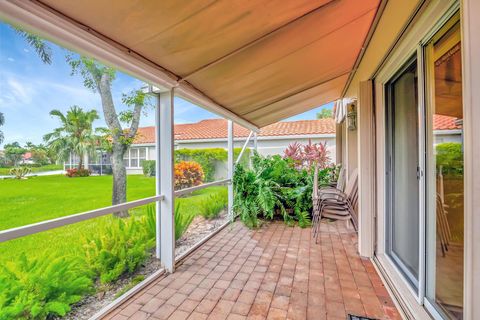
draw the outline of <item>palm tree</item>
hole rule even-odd
[[[61,126],[57,128],[52,132],[44,136],[44,140],[47,144],[47,147],[51,149],[58,155],[59,159],[67,160],[71,153],[76,154],[79,158],[78,169],[82,169],[84,155],[89,154],[93,154],[98,143],[98,137],[94,134],[93,125],[94,120],[100,119],[96,110],[85,111],[81,108],[77,106],[72,106],[65,116],[60,110],[51,110],[50,115],[58,118],[61,122]]]
[[[36,35],[20,29],[18,28],[14,28],[17,33],[34,49],[44,64],[51,64],[53,55],[51,47],[45,42],[45,40]]]

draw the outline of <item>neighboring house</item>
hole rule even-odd
[[[22,160],[21,158],[20,164],[34,164],[35,162],[32,158],[32,153],[30,152],[26,152],[26,153],[22,155]]]
[[[437,144],[451,142],[462,143],[462,135],[461,122],[459,122],[457,118],[449,116],[442,115],[436,114],[438,115],[434,115],[434,144]]]
[[[335,162],[335,124],[333,119],[321,119],[319,120],[310,120],[279,122],[262,128],[258,135],[257,142],[257,149],[260,155],[282,154],[289,144],[294,142],[307,143],[310,139],[313,143],[326,142],[333,162]],[[175,125],[174,131],[175,135],[175,149],[189,148],[193,149],[216,148],[227,148],[227,119],[207,119],[196,123]],[[141,173],[141,160],[155,159],[155,126],[139,128],[135,142],[126,154],[124,159],[128,173]],[[234,147],[239,148],[243,146],[250,131],[238,125],[234,125]],[[253,148],[253,137],[248,147]]]
[[[308,143],[326,142],[333,162],[335,162],[335,123],[333,119],[321,119],[317,120],[308,120],[279,122],[262,128],[257,139],[257,150],[262,155],[282,154],[288,145],[293,142]],[[216,148],[227,148],[227,119],[207,119],[195,123],[175,125],[175,149],[189,148],[193,149]],[[124,161],[128,174],[138,174],[142,173],[141,161],[146,160],[155,160],[155,126],[149,127],[140,127],[134,142],[125,154]],[[109,173],[111,169],[110,159],[106,153],[99,150],[94,158],[85,156],[84,162],[86,167],[97,173]],[[235,124],[234,129],[234,147],[242,147],[251,131]],[[78,156],[72,154],[65,164],[65,170],[78,165]],[[222,178],[226,173],[226,168],[221,167],[217,175]],[[248,147],[253,148],[253,137]]]
[[[305,144],[309,142],[316,143],[326,143],[332,162],[336,162],[335,120],[327,118],[326,119],[291,121],[279,122],[262,128],[257,139],[257,149],[260,155],[269,155],[282,154],[288,145],[294,142],[299,142]],[[175,149],[189,148],[193,149],[216,148],[227,148],[227,119],[206,119],[196,123],[182,124],[175,125]],[[134,142],[125,154],[124,161],[128,174],[142,174],[141,164],[142,160],[155,160],[155,126],[148,127],[140,127]],[[438,115],[435,119],[435,139],[437,143],[461,141],[461,132],[453,117],[442,116]],[[88,168],[97,173],[111,173],[110,157],[106,153],[98,149],[95,157],[85,157],[84,162]],[[238,125],[234,125],[234,147],[239,148],[243,146],[250,131]],[[65,164],[66,170],[78,164],[78,156],[72,154],[69,160]],[[226,173],[226,168],[220,167],[218,177],[224,177]],[[248,148],[253,149],[253,137]]]

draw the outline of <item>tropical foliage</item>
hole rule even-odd
[[[175,240],[179,240],[186,231],[192,222],[195,216],[192,212],[182,211],[181,208],[181,203],[176,203],[174,212],[175,228]]]
[[[60,122],[61,126],[53,130],[53,132],[49,133],[44,136],[44,140],[49,148],[54,151],[59,157],[59,159],[66,160],[70,157],[71,153],[76,154],[79,158],[78,169],[83,169],[83,163],[84,155],[94,153],[95,149],[98,145],[99,137],[94,133],[93,126],[93,122],[99,118],[98,114],[96,110],[85,111],[81,108],[77,106],[73,106],[64,114],[58,110],[52,110],[50,113],[51,116],[57,117]]]
[[[202,167],[197,163],[193,161],[182,161],[174,165],[174,186],[175,190],[179,190],[190,187],[197,186],[203,183],[204,179],[204,175]]]
[[[215,167],[218,162],[223,162],[227,160],[227,153],[225,149],[221,148],[210,148],[208,149],[181,149],[175,150],[174,157],[175,155],[175,162],[188,161],[192,161],[196,162],[201,165],[205,176],[205,181],[209,182],[214,180]]]
[[[212,219],[218,217],[222,211],[226,208],[226,204],[228,203],[228,195],[227,190],[223,190],[226,192],[221,192],[212,194],[207,197],[200,203],[201,211],[200,211],[202,216],[207,219]]]
[[[316,167],[320,168],[324,168],[328,166],[331,162],[331,158],[329,157],[329,153],[326,142],[322,143],[312,143],[310,139],[308,144],[303,145],[297,142],[292,143],[288,146],[284,152],[284,157],[292,160],[294,164],[297,169],[305,169],[310,170]]]
[[[150,255],[150,250],[154,248],[155,244],[155,211],[153,206],[148,206],[146,215],[139,217],[132,216],[127,219],[116,219],[104,225],[102,234],[90,234],[84,239],[85,259],[91,270],[93,270],[103,284],[110,283],[116,280],[122,275],[126,273],[133,273]]]
[[[228,157],[227,152],[224,148],[216,148],[194,149],[190,149],[187,148],[175,150],[174,156],[176,163],[183,161],[193,161],[199,163],[202,167],[205,176],[204,181],[209,182],[214,181],[215,177],[215,172],[216,168],[219,163],[226,162]],[[242,157],[241,162],[242,164],[247,165],[249,160],[249,152],[245,152]],[[241,148],[234,148],[234,158],[237,159],[240,153]]]
[[[233,179],[234,189],[234,201],[233,210],[248,227],[257,227],[260,219],[273,219],[280,216],[288,224],[298,223],[302,228],[310,225],[310,214],[312,206],[312,200],[314,168],[319,169],[319,184],[327,183],[331,178],[334,167],[328,165],[328,152],[323,144],[314,145],[310,143],[305,146],[297,145],[289,147],[285,153],[285,157],[275,156],[263,157],[256,154],[252,159],[252,168],[248,169],[241,165],[236,166]]]
[[[65,175],[68,177],[86,177],[90,176],[91,173],[90,170],[82,168],[81,169],[75,168],[71,168],[73,169],[67,169]]]
[[[5,144],[4,147],[4,151],[6,162],[6,164],[16,166],[18,166],[20,161],[22,160],[22,156],[26,153],[26,149],[22,147],[21,146],[18,142],[12,142],[14,143]]]
[[[27,174],[31,173],[31,169],[28,167],[21,166],[19,167],[15,167],[10,169],[10,175],[12,175],[17,179],[23,179],[25,178]]]
[[[323,108],[321,111],[316,114],[316,118],[319,119],[325,119],[332,118],[333,116],[333,110],[330,108]]]
[[[145,160],[141,161],[141,164],[143,171],[144,176],[149,177],[155,177],[156,172],[155,168],[155,164],[156,164],[155,160]]]
[[[436,159],[437,171],[441,166],[443,174],[463,175],[464,166],[463,163],[463,152],[461,143],[441,143],[436,146]]]
[[[24,253],[14,262],[9,262],[5,264],[0,264],[0,320],[19,319],[45,319],[50,316],[64,316],[70,309],[70,305],[77,302],[86,294],[92,291],[92,281],[91,274],[86,268],[82,259],[70,256],[60,257],[53,255],[48,255],[41,258],[27,259]]]

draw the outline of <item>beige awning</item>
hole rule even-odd
[[[288,0],[276,1],[230,0],[219,1],[205,0],[188,1],[168,0],[157,1],[139,0],[93,0],[71,1],[42,0],[38,2],[55,12],[79,24],[85,29],[132,52],[166,71],[176,83],[191,86],[196,91],[245,120],[257,126],[262,127],[334,100],[340,97],[374,20],[381,0]]]

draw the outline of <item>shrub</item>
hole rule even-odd
[[[30,173],[31,173],[31,168],[27,167],[15,167],[11,169],[10,170],[10,175],[14,175],[16,179],[25,179],[26,175]]]
[[[194,214],[190,212],[186,211],[181,212],[180,209],[180,203],[177,203],[175,207],[174,217],[175,223],[175,240],[176,240],[180,239],[183,234],[185,233],[189,226],[192,222],[194,218]]]
[[[138,217],[132,216],[126,219],[111,218],[114,220],[102,228],[104,230],[102,234],[95,233],[86,237],[84,241],[84,247],[86,251],[86,262],[99,278],[101,283],[110,283],[114,281],[124,274],[128,273],[132,273],[149,257],[149,252],[155,245],[155,218],[153,209],[153,217],[150,209],[146,216]]]
[[[252,169],[246,169],[241,165],[237,165],[233,176],[234,192],[233,210],[248,227],[258,227],[258,218],[274,219],[278,214],[288,225],[297,221],[300,227],[307,227],[310,223],[309,213],[312,208],[313,171],[306,168],[298,168],[293,159],[278,156],[266,157],[255,155],[252,159]],[[333,168],[329,167],[319,171],[319,184],[326,183],[331,175]]]
[[[228,195],[226,191],[222,193],[212,194],[202,201],[200,205],[201,209],[200,213],[204,218],[209,219],[218,217],[220,213],[224,210],[227,205],[228,199]]]
[[[204,179],[204,175],[202,167],[197,163],[193,161],[183,161],[178,163],[174,167],[174,177],[175,181],[174,184],[175,190],[178,190],[202,184]]]
[[[436,163],[437,167],[442,166],[442,170],[443,174],[463,175],[463,154],[462,145],[459,143],[441,143],[436,146]]]
[[[223,148],[206,148],[204,149],[181,149],[175,150],[175,162],[177,163],[183,161],[192,161],[196,162],[200,164],[204,172],[205,177],[204,180],[206,182],[210,182],[214,180],[215,176],[215,171],[217,163],[226,162],[228,157],[227,154],[227,150]],[[247,149],[244,153],[240,162],[241,163],[246,166],[249,161],[249,153]],[[236,159],[240,153],[241,148],[234,148],[234,158]]]
[[[86,270],[82,260],[74,257],[62,257],[46,256],[30,260],[29,261],[23,253],[15,263],[0,264],[0,319],[45,319],[54,316],[64,316],[70,309],[70,305],[79,301],[83,296],[91,291],[92,282],[90,275]]]
[[[222,148],[209,148],[207,149],[181,149],[175,150],[175,162],[178,163],[182,161],[192,161],[196,162],[200,164],[204,172],[205,177],[204,180],[209,182],[214,180],[215,171],[215,167],[218,162],[223,162],[227,160],[227,151]]]
[[[156,175],[155,160],[143,160],[141,163],[143,171],[144,176],[149,177],[153,177]]]
[[[73,169],[67,169],[65,175],[68,177],[86,177],[90,176],[91,172],[89,171],[91,170],[85,169],[71,168]]]

